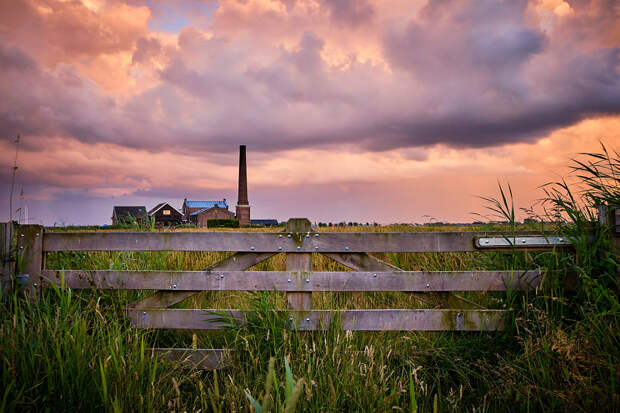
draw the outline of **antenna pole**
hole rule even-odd
[[[14,164],[12,172],[12,178],[11,185],[9,202],[10,214],[9,213],[10,218],[9,222],[13,222],[13,196],[16,173],[16,172],[18,168],[17,164],[18,154],[20,135],[18,134],[14,142],[16,147]]]

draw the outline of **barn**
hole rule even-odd
[[[172,204],[165,202],[157,205],[149,211],[149,215],[156,225],[163,226],[173,226],[181,224],[183,220],[183,214],[175,208],[170,205]]]
[[[183,215],[186,221],[196,225],[199,227],[206,227],[208,219],[235,219],[235,214],[228,209],[228,205],[225,199],[218,201],[194,201],[185,199],[183,205]]]
[[[144,223],[147,221],[147,214],[145,206],[113,206],[112,223],[114,225],[121,224]]]

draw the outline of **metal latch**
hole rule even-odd
[[[506,248],[513,247],[517,248],[521,247],[526,248],[530,248],[556,246],[567,246],[571,244],[565,237],[557,236],[551,236],[547,237],[543,236],[527,236],[513,237],[507,236],[509,237],[483,237],[476,239],[476,248]]]

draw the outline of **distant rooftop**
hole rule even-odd
[[[174,207],[168,202],[163,202],[158,204],[147,213],[150,215],[151,215],[155,213],[160,209],[166,205],[167,205],[172,209],[178,213],[182,215],[182,213]]]
[[[211,201],[194,201],[186,200],[185,205],[190,208],[212,208],[213,206],[217,206],[221,208],[228,208],[228,204],[227,204],[226,200]]]
[[[210,208],[203,208],[190,214],[190,216],[198,215],[199,214],[212,208],[213,207],[208,207]],[[218,207],[222,208],[221,206]]]
[[[146,218],[146,210],[145,206],[114,206],[113,215],[117,218],[126,218],[130,217],[137,218]]]

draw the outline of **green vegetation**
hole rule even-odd
[[[207,227],[210,228],[239,228],[239,221],[236,219],[208,219],[207,222]]]
[[[232,348],[231,367],[220,372],[188,370],[150,358],[149,347],[192,347],[192,332],[131,330],[123,315],[124,306],[149,292],[117,291],[72,291],[64,287],[45,290],[40,300],[31,304],[12,294],[0,307],[0,411],[63,410],[90,411],[250,411],[400,411],[419,412],[444,411],[493,412],[516,411],[619,411],[620,349],[617,260],[610,237],[610,227],[599,223],[595,211],[601,204],[620,206],[620,158],[605,151],[601,154],[588,154],[573,165],[580,185],[574,186],[562,182],[546,186],[543,207],[548,213],[544,230],[558,231],[571,240],[575,251],[394,254],[377,255],[406,270],[545,269],[544,285],[534,292],[462,293],[461,298],[486,307],[512,309],[507,331],[490,333],[353,332],[340,330],[337,320],[327,331],[293,332],[287,329],[287,321],[270,310],[285,307],[285,296],[279,293],[202,292],[181,305],[188,308],[241,308],[254,310],[247,324],[227,331],[197,333],[197,346],[204,348]],[[142,269],[199,270],[229,255],[225,253],[163,252],[68,252],[48,254],[47,267],[57,269]],[[402,293],[314,293],[315,308],[420,308],[414,295]],[[410,226],[323,227],[321,231],[431,231],[499,229],[509,232],[526,228],[515,223],[510,188],[501,188],[499,200],[488,199],[490,208],[510,223],[478,227]],[[345,270],[341,265],[315,253],[312,266],[319,271]],[[254,267],[259,270],[283,270],[286,264],[282,253]],[[577,289],[566,289],[569,273],[577,274]],[[531,229],[541,230],[541,224],[533,223]]]

